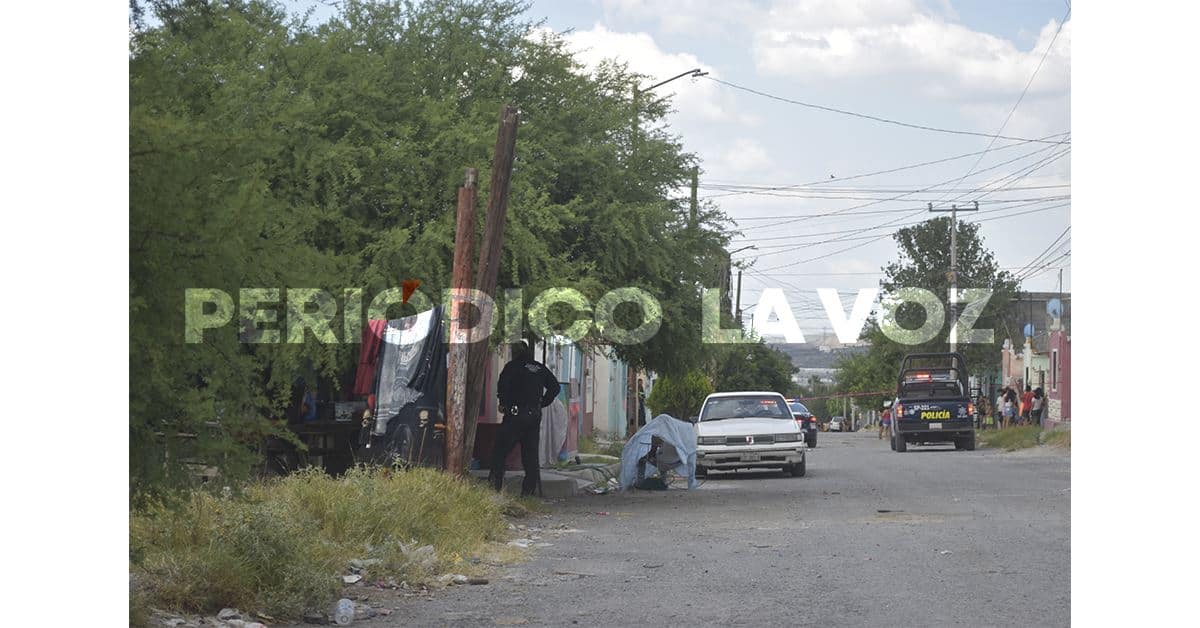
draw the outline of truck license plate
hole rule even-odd
[[[761,460],[761,454],[755,453],[746,453],[741,455],[741,462],[757,462]]]
[[[942,423],[938,422],[939,423],[930,423],[928,427],[932,430],[938,430],[942,429]]]

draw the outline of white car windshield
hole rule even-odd
[[[792,419],[792,414],[786,402],[781,397],[768,395],[742,395],[713,398],[709,400],[702,409],[699,420],[706,421],[742,418],[767,418]]]

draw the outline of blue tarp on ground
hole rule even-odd
[[[664,471],[672,471],[687,478],[689,489],[696,488],[698,484],[695,476],[696,456],[696,434],[694,425],[665,414],[661,414],[650,421],[631,437],[625,445],[621,454],[620,482],[622,490],[627,490],[638,482],[637,461],[650,451],[652,438],[657,435],[665,442],[658,460]],[[654,465],[647,464],[643,473],[648,477],[659,471]]]

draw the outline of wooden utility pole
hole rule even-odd
[[[500,113],[499,128],[494,153],[487,211],[475,288],[485,295],[493,296],[496,292],[506,219],[508,195],[515,154],[515,144],[520,115],[513,105],[505,105]],[[489,350],[489,343],[485,340],[471,344],[468,357],[466,407],[464,436],[465,460],[470,460],[473,452],[478,416],[484,388],[484,372]],[[479,324],[491,329],[494,313],[486,303],[482,309]]]
[[[467,168],[465,174],[464,185],[459,189],[458,194],[452,286],[456,298],[451,301],[450,323],[449,327],[450,339],[448,356],[446,409],[447,417],[447,468],[454,476],[462,476],[465,470],[463,442],[467,402],[467,378],[470,346],[467,342],[468,334],[463,328],[467,326],[469,307],[467,303],[458,300],[470,286],[474,248],[477,169]]]

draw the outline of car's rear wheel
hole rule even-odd
[[[806,439],[806,445],[810,448],[815,448],[817,445],[817,437],[815,433],[813,433],[808,435]]]
[[[903,453],[906,452],[907,446],[906,441],[902,435],[896,434],[894,438],[895,442],[895,451]]]
[[[964,439],[963,448],[967,451],[974,451],[976,447],[976,441],[975,436],[976,435],[972,434]]]

